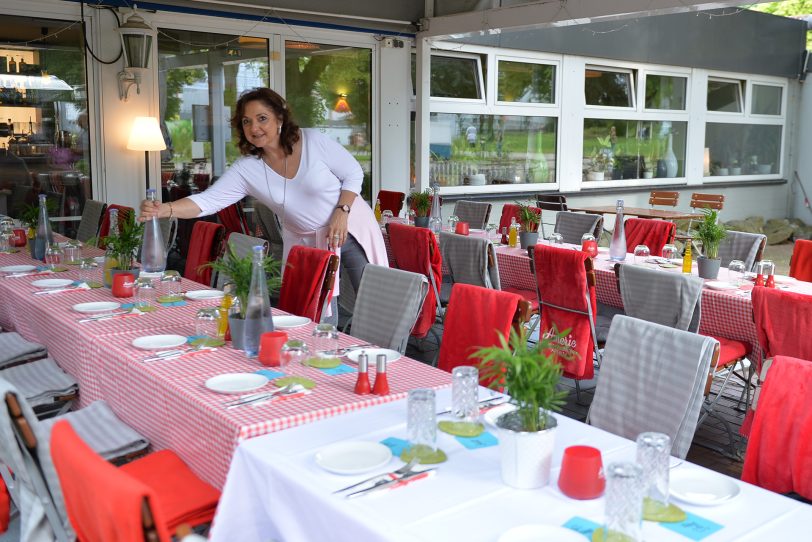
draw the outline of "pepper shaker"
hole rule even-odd
[[[363,352],[359,355],[358,362],[358,374],[357,381],[355,386],[354,393],[361,395],[370,393],[370,385],[368,375],[368,355]]]
[[[378,354],[376,362],[376,377],[372,392],[377,395],[385,395],[389,394],[389,388],[386,370],[387,362],[386,354]]]

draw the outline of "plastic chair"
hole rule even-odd
[[[627,249],[632,250],[638,245],[645,245],[649,247],[650,251],[653,256],[659,256],[662,252],[663,245],[673,243],[676,232],[676,226],[671,222],[659,220],[636,218],[628,218],[625,222],[625,233]]]
[[[790,267],[789,276],[803,281],[812,282],[812,241],[808,240],[797,239],[794,244],[792,255],[790,259]]]
[[[225,229],[221,224],[203,221],[196,221],[193,228],[183,277],[210,287],[212,280],[212,269],[208,267],[200,267],[220,256]]]
[[[237,257],[244,257],[253,254],[253,247],[260,245],[264,247],[264,253],[268,255],[269,245],[267,240],[238,233],[230,233],[227,238],[224,246],[231,247]],[[225,283],[229,281],[230,277],[223,273],[218,272],[215,281],[215,288],[222,289]]]
[[[603,229],[603,217],[600,215],[596,215],[566,211],[560,211],[556,216],[556,220],[554,232],[561,234],[565,243],[576,244],[580,246],[582,236],[586,233],[592,234],[596,239],[600,239]]]
[[[227,233],[238,233],[248,235],[250,230],[247,219],[243,210],[242,202],[237,202],[222,209],[216,213],[219,221],[225,228]]]
[[[460,200],[455,203],[453,214],[457,216],[461,222],[467,222],[471,228],[478,229],[484,229],[488,222],[492,205],[489,203],[464,200]]]
[[[102,217],[105,216],[106,203],[94,200],[86,200],[84,206],[80,222],[76,232],[76,240],[84,243],[98,235]]]
[[[403,206],[406,197],[405,193],[401,192],[384,190],[380,190],[378,193],[377,199],[380,203],[381,211],[390,210],[393,214],[393,216],[399,216]]]
[[[103,542],[114,540],[125,542],[156,541],[169,541],[171,532],[181,524],[188,523],[195,525],[211,522],[221,493],[195,476],[176,454],[169,450],[155,452],[118,468],[108,463],[91,449],[76,433],[69,424],[61,421],[54,425],[51,437],[51,456],[62,486],[67,513],[79,539],[85,542]]]
[[[324,307],[330,303],[335,282],[335,277],[339,263],[338,257],[331,251],[296,245],[290,249],[285,266],[279,299],[278,308],[292,314],[309,318],[316,323],[320,321]]]
[[[728,230],[726,238],[722,240],[719,246],[718,255],[721,260],[721,267],[727,267],[732,260],[739,260],[744,262],[747,271],[753,271],[756,263],[762,260],[763,252],[766,246],[767,239],[765,235],[745,232],[741,232]]]

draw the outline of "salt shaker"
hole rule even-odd
[[[358,363],[358,376],[354,391],[357,394],[361,395],[370,393],[370,385],[368,375],[368,355],[363,352],[359,354]]]
[[[389,386],[386,371],[387,359],[385,354],[378,354],[376,362],[376,377],[372,392],[377,395],[385,395],[389,394]]]

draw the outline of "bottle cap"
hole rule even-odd
[[[378,354],[376,361],[376,372],[381,373],[386,372],[387,358],[386,354]]]
[[[616,205],[621,207],[624,206],[624,200],[622,199],[618,199]]]
[[[368,371],[368,355],[365,353],[360,353],[358,359],[358,372],[363,373]]]

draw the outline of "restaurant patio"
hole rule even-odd
[[[812,520],[808,405],[812,279],[810,118],[806,3],[681,0],[395,1],[340,5],[320,0],[164,0],[134,4],[129,0],[0,0],[0,272],[0,542],[54,540],[422,540],[763,540],[796,535]],[[276,95],[240,99],[257,87],[270,87]]]

